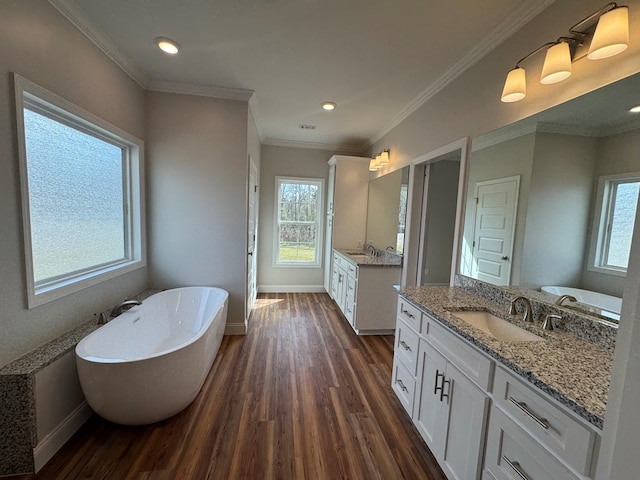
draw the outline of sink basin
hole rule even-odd
[[[457,311],[452,313],[458,318],[490,335],[498,340],[505,341],[520,342],[543,341],[544,339],[509,322],[484,311]]]

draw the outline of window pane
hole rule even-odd
[[[318,194],[319,190],[318,185],[312,184],[307,184],[282,182],[280,186],[280,221],[313,222],[317,221]]]
[[[639,192],[640,183],[635,182],[631,183],[620,183],[617,185],[612,215],[608,254],[606,261],[606,265],[623,268],[627,268],[629,258]]]
[[[280,229],[279,244],[279,261],[316,262],[316,246],[317,228],[315,224],[283,224]]]
[[[31,110],[24,109],[25,132],[34,276],[35,282],[121,260],[126,257],[123,197],[123,149],[67,126]]]

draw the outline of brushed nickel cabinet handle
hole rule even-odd
[[[408,351],[411,351],[411,349],[404,340],[401,340],[400,343],[401,347],[402,345],[404,349]]]
[[[509,467],[511,467],[522,480],[531,480],[529,476],[524,473],[520,467],[520,466],[519,462],[515,461],[511,461],[509,458],[504,455],[503,454],[502,458]]]
[[[396,382],[397,383],[398,383],[403,391],[408,392],[408,390],[404,384],[401,379],[397,379]]]
[[[401,308],[401,313],[405,314],[407,316],[412,319],[416,318],[408,311]]]
[[[547,419],[542,418],[538,417],[535,413],[530,410],[525,402],[521,402],[517,401],[514,397],[509,397],[509,401],[515,405],[523,412],[533,420],[540,426],[545,429],[549,429],[549,423]]]

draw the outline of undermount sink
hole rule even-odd
[[[488,334],[498,340],[516,342],[520,342],[543,341],[544,339],[488,312],[484,311],[454,311],[452,314],[469,324]]]

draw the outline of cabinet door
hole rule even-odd
[[[419,347],[418,366],[418,375],[416,385],[416,397],[414,403],[413,420],[416,427],[432,452],[438,460],[443,458],[447,423],[447,404],[441,400],[441,396],[447,363],[444,357],[428,343],[421,339]]]
[[[468,480],[480,478],[483,444],[489,400],[486,394],[449,362],[445,373],[444,388],[443,392],[448,409],[448,423],[443,463],[448,472],[450,478],[460,480]]]

